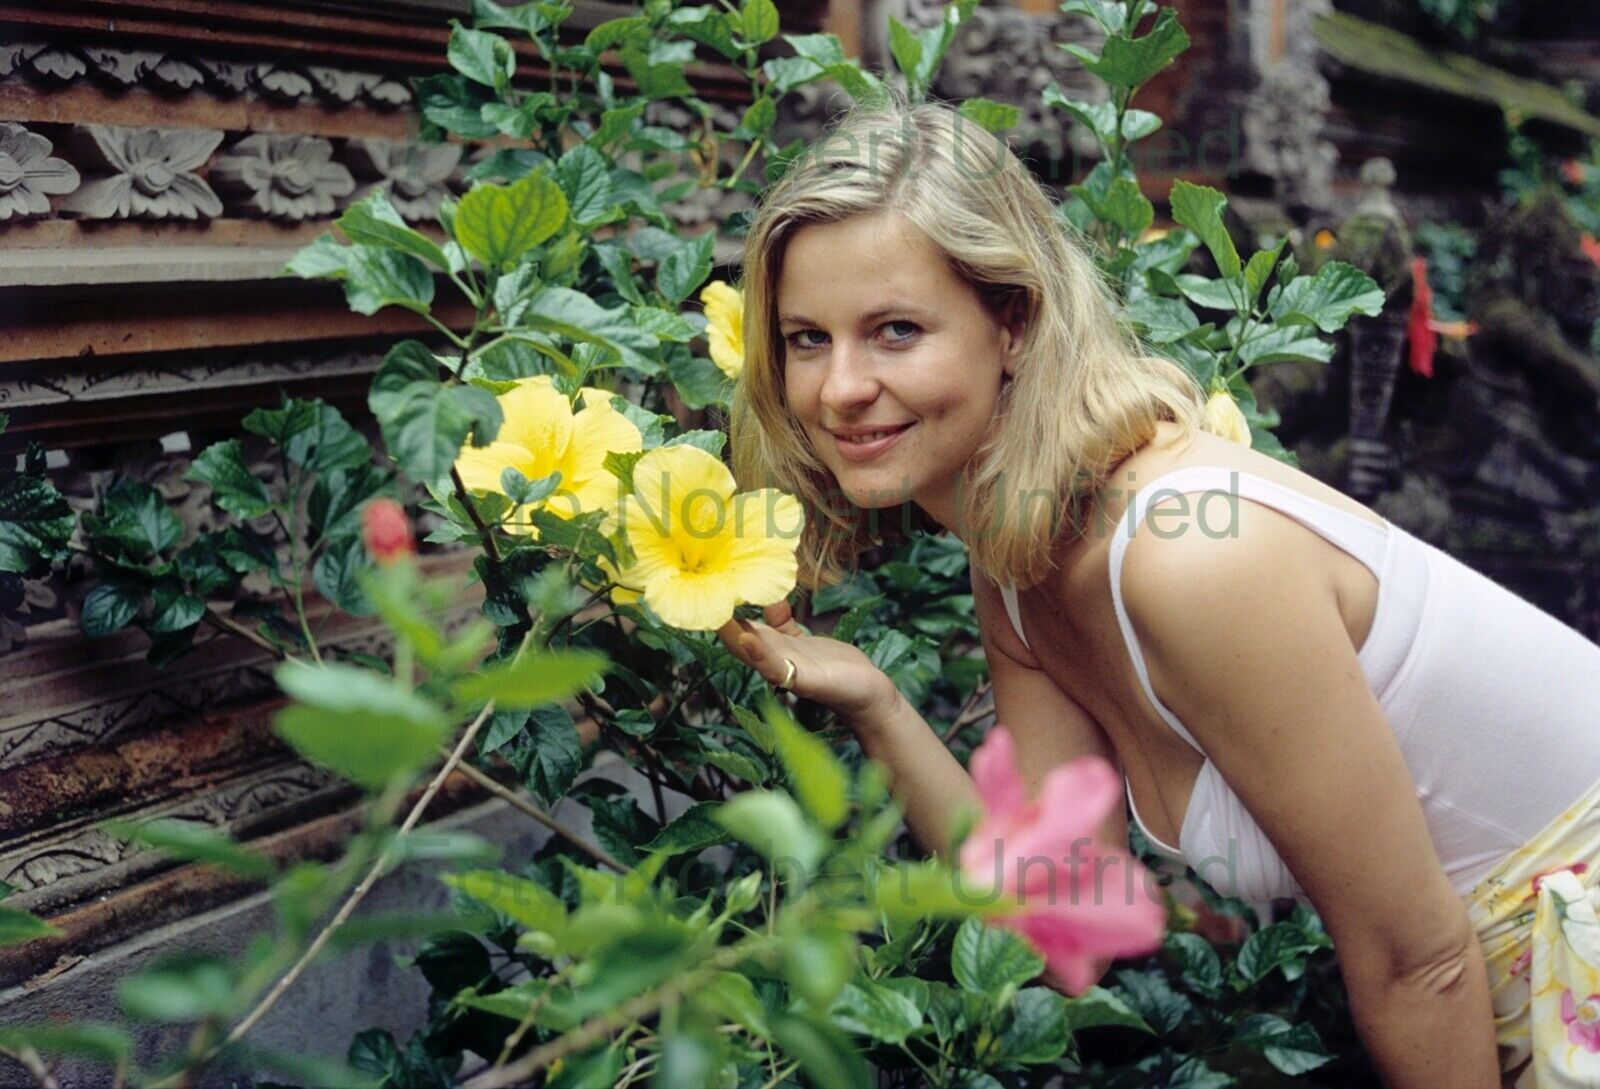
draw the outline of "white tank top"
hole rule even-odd
[[[1600,779],[1600,647],[1558,620],[1391,522],[1377,524],[1263,477],[1218,466],[1189,466],[1164,474],[1140,489],[1110,543],[1110,584],[1119,627],[1143,692],[1169,727],[1204,756],[1204,752],[1178,718],[1157,698],[1122,597],[1121,574],[1127,543],[1144,525],[1148,503],[1177,494],[1213,491],[1263,504],[1292,517],[1364,563],[1378,579],[1377,613],[1357,658],[1403,753],[1443,869],[1458,892],[1467,893],[1506,855],[1526,843]],[[1175,848],[1148,833],[1128,793],[1132,818],[1157,851],[1184,861],[1220,893],[1255,900],[1306,895],[1242,802],[1207,758],[1197,778]],[[1015,586],[1000,587],[1008,614],[1025,646]]]

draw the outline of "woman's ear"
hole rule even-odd
[[[1001,321],[1004,338],[1003,350],[1004,354],[1003,369],[1007,375],[1015,377],[1015,369],[1027,331],[1027,296],[1025,291],[1017,290],[1007,300],[1001,314]]]

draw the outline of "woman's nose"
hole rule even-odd
[[[862,349],[837,340],[828,362],[820,397],[825,406],[837,413],[845,413],[869,402],[876,396],[878,384],[870,372],[870,367]]]

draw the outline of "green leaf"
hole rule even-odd
[[[715,819],[735,837],[776,865],[783,860],[793,863],[802,876],[814,872],[828,847],[825,839],[807,820],[790,795],[772,791],[751,791],[739,795],[719,807],[714,814]]]
[[[0,475],[0,572],[27,574],[42,570],[64,555],[68,541],[76,527],[77,519],[64,497],[46,480],[35,474]]]
[[[1020,119],[1021,112],[1018,107],[981,97],[972,97],[963,101],[958,109],[961,114],[974,121],[987,131],[998,134],[1015,127]]]
[[[1209,997],[1214,997],[1221,992],[1222,981],[1222,971],[1220,959],[1211,943],[1196,933],[1170,933],[1166,939],[1166,948],[1178,961],[1182,969],[1184,983]]]
[[[1287,981],[1293,982],[1303,975],[1310,956],[1319,951],[1331,948],[1331,943],[1325,933],[1313,932],[1287,921],[1267,926],[1251,935],[1241,947],[1234,964],[1235,973],[1248,985],[1253,985],[1277,969]]]
[[[286,400],[279,409],[255,409],[243,419],[244,430],[263,436],[284,447],[284,453],[292,463],[317,473],[365,465],[371,459],[372,451],[366,440],[348,424],[336,408],[320,400]]]
[[[0,946],[19,944],[41,937],[60,935],[62,931],[41,919],[23,910],[0,904]]]
[[[1105,1026],[1113,1026],[1130,1028],[1147,1033],[1154,1033],[1153,1029],[1116,994],[1097,985],[1093,985],[1081,995],[1068,999],[1064,1007],[1065,1023],[1069,1032],[1075,1033],[1082,1029]]]
[[[607,662],[605,655],[590,651],[558,650],[526,650],[519,659],[496,662],[455,682],[451,689],[454,699],[464,706],[476,706],[492,700],[501,708],[512,710],[528,709],[567,698],[591,683],[603,673]]]
[[[463,873],[443,875],[442,880],[457,890],[508,917],[524,929],[557,935],[564,929],[569,914],[559,896],[537,883],[502,871],[478,870]]]
[[[753,44],[762,45],[776,37],[780,28],[780,19],[778,10],[773,0],[744,0],[741,16],[741,28],[743,37]]]
[[[752,138],[763,137],[771,131],[777,120],[777,107],[773,99],[764,95],[755,100],[742,115],[740,127]]]
[[[498,430],[503,416],[494,396],[472,385],[444,386],[438,379],[438,363],[431,351],[417,341],[403,341],[390,350],[373,381],[367,401],[381,428],[389,452],[413,480],[442,486],[469,435],[474,437],[476,446],[488,444]]]
[[[441,269],[450,269],[451,262],[437,243],[405,223],[383,189],[379,189],[349,207],[335,223],[352,243],[395,249],[430,263]]]
[[[1001,913],[1016,906],[1014,901],[988,889],[970,887],[967,881],[935,859],[921,862],[884,866],[875,875],[871,889],[871,900],[895,925],[904,925],[923,919],[964,919],[976,915]]]
[[[1239,347],[1238,358],[1247,366],[1294,361],[1330,362],[1334,347],[1305,325],[1287,325],[1253,329]]]
[[[728,436],[726,432],[718,430],[692,430],[681,433],[664,444],[668,446],[689,445],[705,451],[720,458]]]
[[[694,805],[664,827],[661,832],[640,849],[646,853],[665,853],[669,855],[694,854],[706,848],[727,842],[730,834],[713,818],[718,803],[702,802]]]
[[[1342,328],[1354,314],[1377,316],[1385,304],[1385,293],[1370,276],[1345,262],[1331,261],[1322,266],[1314,276],[1301,276],[1290,280],[1276,296],[1271,309],[1272,317],[1281,324],[1312,324],[1325,333],[1333,333]]]
[[[1210,187],[1195,185],[1181,180],[1174,183],[1170,198],[1172,214],[1175,221],[1193,232],[1210,251],[1223,279],[1231,279],[1241,273],[1241,261],[1232,239],[1224,227],[1221,213],[1227,202],[1222,193]],[[1168,8],[1163,14],[1171,14]]]
[[[642,16],[626,16],[609,20],[596,25],[588,34],[584,43],[586,48],[598,54],[614,48],[622,42],[637,33],[649,30],[650,20]]]
[[[152,594],[152,614],[144,629],[152,635],[177,633],[194,627],[206,613],[206,602],[201,598],[184,590],[181,586],[168,582],[157,584]]]
[[[998,1056],[1011,1063],[1032,1064],[1052,1062],[1062,1057],[1068,1047],[1069,1037],[1065,1016],[1066,1000],[1059,992],[1041,987],[1030,987],[1018,991],[1012,1010],[1012,1017],[997,1045]]]
[[[1273,248],[1256,252],[1245,265],[1244,275],[1248,298],[1253,306],[1260,298],[1261,294],[1288,240],[1280,240]]]
[[[80,614],[80,622],[85,635],[91,638],[105,637],[123,628],[137,616],[143,602],[143,592],[140,587],[121,579],[108,579],[92,586],[85,597]]]
[[[1297,1076],[1322,1066],[1331,1061],[1335,1057],[1327,1051],[1313,1025],[1309,1023],[1300,1023],[1293,1026],[1287,1033],[1268,1042],[1262,1049],[1263,1054],[1274,1067],[1283,1073],[1292,1076]]]
[[[815,1089],[871,1089],[875,1082],[871,1070],[846,1037],[829,1027],[825,1027],[809,1019],[793,1015],[784,1015],[774,1019],[771,1027],[772,1037],[782,1050],[797,1062]]]
[[[167,1023],[192,1021],[228,1012],[233,1000],[234,970],[231,963],[219,954],[204,952],[186,952],[166,955],[136,975],[123,981],[119,989],[120,1003],[129,1016],[140,1020]]]
[[[1189,999],[1173,990],[1160,973],[1122,969],[1116,975],[1118,986],[1127,997],[1128,1004],[1158,1035],[1172,1032],[1192,1014],[1193,1006]]]
[[[1115,31],[1107,38],[1103,51],[1098,57],[1085,47],[1062,45],[1064,49],[1082,61],[1086,69],[1106,82],[1119,87],[1134,88],[1145,83],[1189,47],[1190,39],[1178,21],[1176,11],[1169,7],[1162,8],[1151,31],[1142,37],[1132,38],[1117,35]]]
[[[1142,339],[1151,344],[1165,344],[1182,338],[1198,328],[1200,323],[1190,308],[1180,300],[1146,295],[1128,304],[1124,310],[1124,317],[1135,324]]]
[[[773,730],[778,754],[786,769],[791,787],[806,813],[826,831],[834,831],[846,821],[850,810],[848,774],[842,764],[823,741],[801,728],[779,704],[769,701],[765,710],[765,717]]]
[[[882,1043],[899,1045],[923,1025],[923,1017],[920,1009],[910,998],[870,979],[845,985],[829,1008],[829,1015],[835,1025]]]
[[[347,303],[354,312],[369,316],[386,306],[395,305],[420,313],[427,312],[434,297],[434,281],[426,267],[417,258],[390,249],[363,245],[345,247],[345,267],[344,284]]]
[[[1231,280],[1212,280],[1205,277],[1191,274],[1180,274],[1174,277],[1174,282],[1185,298],[1203,308],[1227,311],[1237,311],[1240,306],[1244,287],[1242,278]]]
[[[686,241],[659,263],[656,276],[656,287],[672,306],[681,305],[685,299],[705,282],[711,272],[715,232],[707,231],[692,239]]]
[[[519,725],[502,752],[518,771],[528,789],[551,805],[567,792],[582,764],[582,746],[572,715],[561,707],[550,705],[527,712],[517,711],[496,713],[490,725],[508,721]]]
[[[725,1042],[719,1033],[699,1029],[668,1033],[663,1039],[651,1089],[704,1089],[719,1084],[718,1075],[726,1048]]]
[[[158,491],[149,485],[125,477],[117,479],[102,498],[98,514],[84,517],[84,527],[91,537],[108,548],[121,550],[133,559],[142,562],[152,559],[177,544],[183,534],[183,524]]]
[[[461,245],[488,268],[497,271],[515,262],[556,233],[569,217],[567,201],[559,184],[543,172],[530,174],[509,186],[478,184],[461,199],[455,218],[455,235]]]
[[[447,48],[448,62],[460,73],[473,81],[498,90],[506,89],[514,75],[516,66],[515,55],[509,43],[498,35],[454,24]]]
[[[1135,182],[1125,177],[1118,177],[1113,180],[1104,195],[1096,195],[1085,186],[1075,190],[1090,206],[1098,218],[1119,228],[1126,237],[1137,239],[1153,222],[1154,210],[1149,200],[1145,198]]]
[[[961,987],[976,993],[995,993],[1007,985],[1018,987],[1038,976],[1044,970],[1045,962],[1024,940],[1009,931],[987,926],[978,918],[969,918],[959,927],[952,947],[951,964],[953,974]]]
[[[278,731],[302,756],[368,789],[380,789],[399,776],[414,773],[432,761],[451,724],[438,707],[415,693],[398,688],[391,680],[360,669],[336,664],[312,665],[293,660],[280,665],[275,674],[279,686],[298,702],[278,712],[274,722]]]
[[[900,71],[909,77],[914,76],[920,66],[923,50],[923,46],[920,37],[897,18],[891,15],[889,19],[890,41],[891,52]]]
[[[353,616],[369,616],[375,611],[363,588],[361,576],[372,564],[361,537],[351,535],[327,545],[317,557],[312,569],[313,582],[321,596]]]
[[[253,519],[271,511],[273,504],[264,484],[252,474],[245,465],[241,439],[231,439],[212,444],[195,457],[185,478],[209,485],[213,491],[212,500],[218,507],[243,519]]]
[[[296,253],[284,267],[281,274],[295,275],[305,279],[328,278],[344,278],[347,266],[346,256],[348,247],[339,244],[330,233],[325,232]]]
[[[734,385],[713,362],[704,356],[698,356],[686,351],[667,351],[664,356],[666,373],[686,405],[691,408],[701,408],[714,404],[726,404],[731,397]]]
[[[605,221],[613,210],[609,168],[604,156],[592,146],[580,144],[567,151],[557,163],[555,175],[566,197],[571,218],[578,225],[589,225]]]
[[[277,865],[270,859],[237,843],[225,833],[195,821],[162,818],[148,821],[112,820],[104,823],[105,830],[115,836],[144,843],[172,857],[190,862],[212,865],[248,878],[266,879],[276,875]]]
[[[857,969],[857,942],[852,935],[835,930],[810,928],[791,935],[783,950],[783,969],[792,989],[818,1010],[828,1009]]]
[[[15,1052],[28,1047],[44,1056],[67,1056],[87,1058],[113,1065],[124,1063],[132,1052],[133,1040],[126,1031],[113,1025],[90,1022],[70,1023],[37,1023],[0,1029],[0,1048]]]
[[[356,533],[359,529],[361,508],[377,495],[392,493],[392,479],[389,473],[370,463],[353,468],[341,469],[319,475],[310,495],[307,510],[310,537],[314,540],[321,538],[333,540]]]

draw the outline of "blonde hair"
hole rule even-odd
[[[1021,297],[1026,325],[1013,379],[1004,383],[990,435],[967,465],[961,491],[961,525],[985,530],[963,535],[972,565],[999,584],[1033,585],[1048,575],[1057,538],[1086,531],[1087,504],[1119,460],[1152,439],[1159,420],[1174,420],[1190,435],[1199,425],[1203,394],[1189,373],[1170,361],[1144,354],[1118,320],[1112,297],[1084,241],[1074,236],[1041,186],[1006,144],[945,104],[887,100],[851,109],[798,161],[768,195],[748,229],[744,261],[745,365],[732,399],[730,423],[734,472],[744,487],[774,486],[798,496],[808,513],[797,556],[803,585],[837,581],[867,547],[902,540],[908,529],[938,529],[920,510],[865,511],[837,502],[838,485],[785,403],[783,338],[778,334],[776,289],[787,245],[800,227],[896,211],[925,235],[997,316],[1009,300]],[[1016,512],[1006,512],[1008,495],[1018,497]]]

